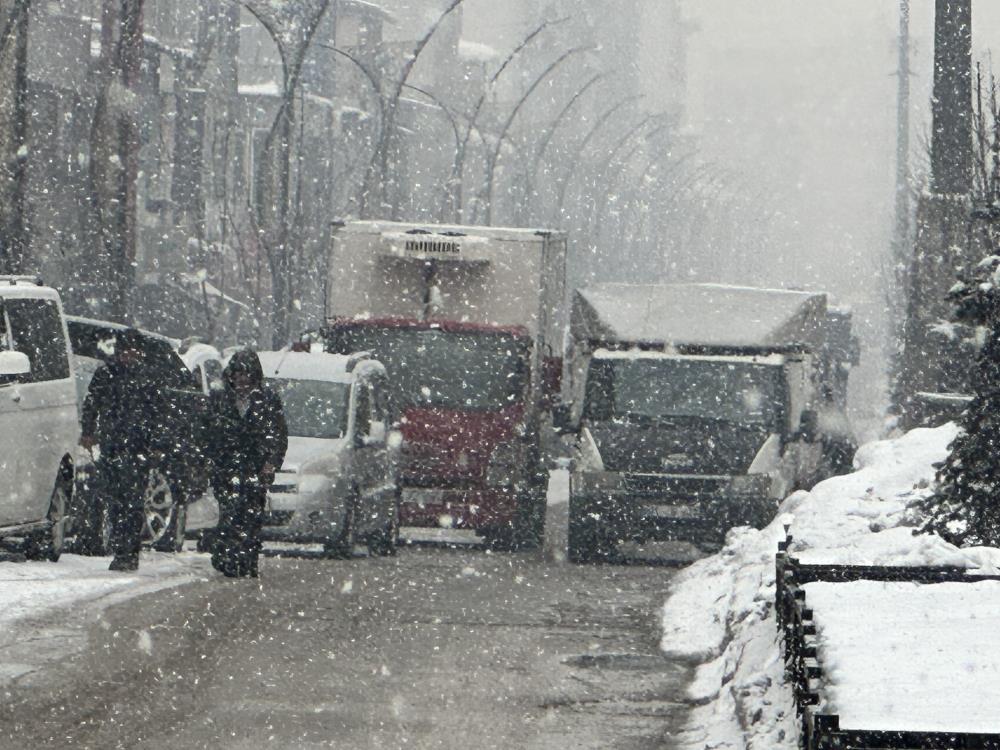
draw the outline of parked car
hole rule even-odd
[[[166,396],[167,408],[162,427],[171,437],[175,449],[150,470],[144,500],[144,540],[162,550],[179,550],[184,538],[187,505],[204,493],[207,486],[207,474],[203,448],[206,399],[201,382],[191,372],[176,352],[174,340],[146,331],[141,331],[146,365],[152,369]],[[84,554],[107,554],[110,529],[101,479],[90,459],[80,462],[77,472],[75,499],[73,505],[75,548]],[[81,406],[95,371],[113,355],[116,335],[126,327],[113,323],[67,315],[69,337],[76,364],[76,384]]]
[[[289,432],[289,448],[268,497],[263,539],[323,544],[326,554],[336,557],[349,556],[356,541],[365,543],[372,554],[393,555],[398,537],[399,488],[398,477],[399,433],[392,429],[385,367],[365,355],[344,355],[286,351],[259,353],[266,381],[282,398]]]
[[[0,276],[0,469],[3,473],[4,485],[0,497],[0,538],[23,538],[23,551],[29,559],[57,560],[61,553],[73,489],[74,467],[73,456],[80,432],[67,329],[58,292],[28,277]]]

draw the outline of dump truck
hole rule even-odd
[[[548,471],[541,433],[551,430],[551,408],[560,385],[565,319],[566,235],[550,231],[356,221],[336,227],[332,234],[326,326],[323,333],[326,351],[337,353],[369,351],[386,366],[402,438],[400,520],[402,526],[472,529],[496,548],[531,546],[541,540]]]
[[[600,284],[575,292],[571,312],[567,400],[557,411],[557,430],[573,436],[575,458],[570,478],[568,555],[576,563],[617,557],[624,543],[682,539],[708,549],[719,547],[728,529],[739,525],[764,526],[774,517],[780,499],[832,471],[824,466],[850,442],[842,380],[825,384],[823,379],[846,371],[829,360],[852,355],[827,345],[831,317],[825,294],[704,284],[646,285]]]

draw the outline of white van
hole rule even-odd
[[[77,396],[66,326],[58,293],[29,277],[0,276],[0,471],[4,477],[0,494],[0,537],[19,537],[25,540],[23,550],[29,559],[57,560],[61,552],[67,519],[66,511],[73,488],[73,455],[79,436]]]

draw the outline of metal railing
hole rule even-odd
[[[842,583],[856,581],[912,582],[931,585],[944,582],[1000,581],[1000,576],[974,574],[963,568],[947,566],[906,567],[803,564],[789,554],[792,537],[787,535],[776,556],[776,612],[777,626],[783,642],[786,679],[792,686],[798,715],[801,721],[799,743],[804,750],[1000,750],[1000,734],[869,730],[840,728],[840,716],[824,711],[824,691],[827,681],[819,654],[812,609],[807,606],[804,585],[813,582]]]

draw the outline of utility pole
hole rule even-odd
[[[909,164],[910,142],[910,111],[909,20],[910,15],[909,0],[900,0],[900,9],[898,51],[896,181],[895,184],[895,210],[894,261],[897,265],[904,264],[909,255],[911,243],[910,230],[910,175]]]
[[[887,288],[886,299],[891,317],[892,347],[890,361],[891,410],[898,414],[906,397],[902,387],[901,373],[906,339],[908,301],[911,291],[910,277],[913,248],[911,224],[910,177],[909,161],[910,153],[910,111],[909,23],[910,15],[909,0],[899,0],[899,21],[897,81],[897,132],[895,202],[895,225],[891,248],[892,276],[885,281],[893,287]]]
[[[932,192],[941,195],[969,195],[971,191],[972,169],[972,74],[971,55],[972,35],[971,0],[937,0],[935,23],[935,63],[933,96],[932,100],[933,122],[931,164]]]

